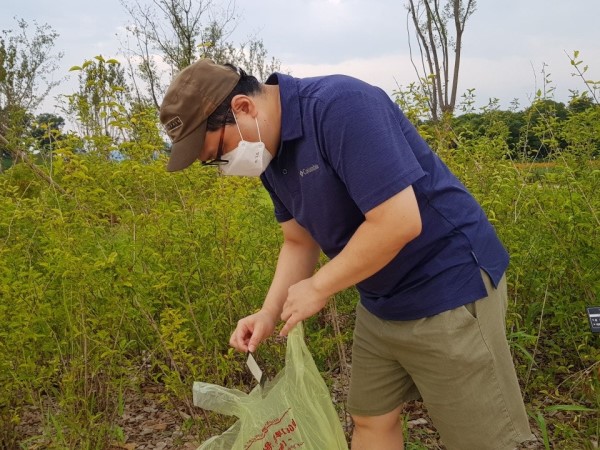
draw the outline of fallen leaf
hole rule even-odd
[[[408,424],[409,428],[420,425],[424,425],[428,424],[428,421],[426,419],[422,418],[418,418],[418,419],[408,421]]]

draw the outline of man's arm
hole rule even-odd
[[[320,253],[320,248],[308,232],[293,219],[281,224],[284,240],[279,256],[274,277],[262,307],[260,311],[240,320],[230,339],[230,345],[241,351],[254,351],[260,342],[272,334],[281,315],[284,303],[287,299],[289,287],[294,284],[313,275]]]
[[[377,272],[390,262],[406,244],[418,236],[421,231],[421,219],[417,202],[412,185],[366,213],[365,220],[359,227],[343,250],[311,277],[292,285],[289,289],[287,299],[284,304],[281,319],[287,322],[281,331],[281,335],[285,335],[300,321],[311,316],[323,308],[330,296],[367,278]]]

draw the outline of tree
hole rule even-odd
[[[153,105],[146,101],[140,102],[132,98],[131,90],[126,81],[125,71],[120,62],[115,59],[106,59],[99,54],[91,60],[87,60],[80,66],[74,66],[69,70],[79,72],[79,89],[67,97],[68,103],[64,111],[74,118],[73,122],[77,124],[82,138],[81,149],[108,159],[123,158],[135,159],[139,161],[149,161],[159,152],[164,149],[165,143],[161,135],[162,128],[159,128],[158,111]]]
[[[62,53],[53,54],[52,50],[58,34],[47,24],[41,25],[34,21],[35,29],[34,35],[30,37],[28,31],[29,26],[27,22],[21,19],[17,20],[18,30],[2,30],[0,37],[0,109],[4,110],[14,108],[19,108],[30,111],[38,107],[52,88],[60,83],[48,80],[48,75],[58,68],[58,60],[62,57]]]
[[[277,70],[280,64],[274,59],[266,63],[266,51],[261,40],[253,39],[237,48],[227,41],[230,34],[229,30],[236,19],[233,7],[216,10],[213,0],[153,0],[149,3],[142,3],[143,0],[136,0],[132,3],[125,0],[120,1],[133,20],[133,24],[127,27],[129,36],[133,38],[133,44],[128,42],[127,47],[132,57],[130,61],[130,75],[134,81],[134,86],[139,102],[144,102],[146,98],[138,82],[146,83],[150,94],[149,100],[158,109],[166,88],[174,74],[191,64],[199,58],[210,58],[219,63],[231,62],[238,65],[248,72],[260,77],[269,71]]]
[[[65,121],[63,117],[49,113],[44,113],[37,115],[30,125],[29,135],[36,141],[38,147],[43,153],[47,153],[51,151],[55,142],[63,138],[62,129],[65,125]]]
[[[570,112],[574,113],[578,113],[583,112],[597,105],[587,92],[580,93],[576,91],[571,91],[572,95],[570,97],[569,102],[567,108]]]
[[[57,69],[62,53],[53,53],[54,43],[58,35],[48,24],[40,25],[34,21],[35,29],[32,37],[29,31],[29,24],[24,20],[17,18],[17,30],[3,30],[0,34],[0,153],[4,155],[9,154],[15,162],[19,159],[26,161],[27,157],[22,148],[24,136],[33,110],[39,106],[50,91],[59,82],[49,80],[49,75]]]
[[[565,148],[566,144],[562,137],[561,128],[568,116],[568,111],[564,103],[556,101],[550,98],[546,98],[538,96],[529,107],[523,111],[525,122],[521,130],[521,136],[525,143],[525,148],[530,152],[526,156],[536,160],[545,160],[561,149]]]
[[[225,30],[218,23],[213,21],[203,32],[203,43],[201,47],[201,52],[199,56],[203,58],[208,58],[218,63],[231,63],[241,68],[248,73],[263,81],[272,73],[280,69],[280,64],[278,60],[274,58],[267,60],[268,53],[261,39],[251,38],[237,47],[226,40]]]
[[[124,70],[118,61],[114,59],[106,59],[99,54],[91,60],[87,60],[80,66],[74,66],[69,70],[79,72],[79,91],[68,96],[68,113],[76,116],[77,122],[83,135],[104,138],[108,142],[113,142],[119,138],[123,138],[120,127],[115,125],[125,112],[126,108],[126,99],[127,89]]]
[[[408,0],[408,14],[413,24],[421,57],[421,66],[420,70],[412,61],[416,72],[422,82],[423,88],[427,94],[432,117],[436,122],[446,114],[453,114],[456,102],[463,36],[466,23],[476,9],[476,0],[470,0]]]

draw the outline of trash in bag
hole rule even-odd
[[[260,383],[248,394],[241,391],[203,382],[195,382],[193,388],[193,401],[196,406],[223,414],[236,416],[238,420],[227,431],[204,442],[197,450],[347,450],[348,448],[339,418],[333,405],[328,389],[317,368],[306,346],[301,322],[288,335],[285,366],[272,381],[266,381],[262,387]]]

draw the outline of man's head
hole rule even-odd
[[[160,119],[173,143],[167,170],[172,171],[185,169],[200,157],[207,131],[214,131],[235,120],[230,112],[231,99],[238,94],[250,95],[260,90],[260,84],[257,79],[230,65],[223,66],[206,59],[201,59],[183,70],[175,77],[168,89],[161,106]]]

